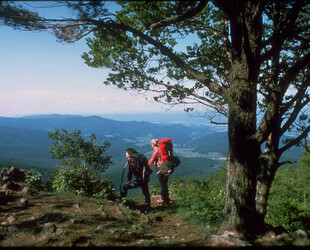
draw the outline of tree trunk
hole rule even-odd
[[[278,164],[280,156],[278,152],[279,143],[280,135],[279,131],[275,130],[270,134],[268,139],[266,142],[266,146],[264,154],[265,154],[265,158],[261,159],[261,165],[259,171],[257,175],[256,201],[257,220],[260,227],[263,228],[264,224],[264,220],[267,212],[267,203],[271,186],[275,176],[277,170],[280,164]],[[278,124],[274,123],[273,127],[276,128],[280,127],[281,119],[274,119]]]
[[[235,88],[231,88],[232,98],[230,106],[230,112],[228,132],[229,142],[229,150],[227,168],[226,197],[224,211],[224,222],[220,231],[231,231],[238,232],[243,237],[247,238],[257,233],[256,221],[257,219],[255,198],[256,196],[256,183],[257,173],[259,166],[259,161],[260,149],[258,144],[254,137],[256,126],[256,114],[255,109],[256,105],[255,90],[247,81],[237,80]]]
[[[256,225],[257,220],[256,205],[255,199],[256,193],[257,173],[260,165],[259,158],[261,152],[259,144],[255,138],[256,124],[257,79],[259,70],[259,62],[261,39],[261,11],[259,1],[234,1],[234,7],[226,10],[230,21],[232,50],[231,48],[232,67],[230,74],[230,87],[226,97],[228,101],[229,109],[228,129],[229,149],[227,167],[226,196],[224,211],[224,221],[220,231],[231,231],[236,232],[246,239],[256,235],[258,229]]]
[[[228,128],[229,148],[227,168],[226,197],[224,211],[224,222],[221,229],[223,231],[233,231],[239,233],[242,237],[247,238],[257,233],[256,221],[257,219],[255,198],[256,194],[257,173],[260,165],[259,157],[261,152],[259,144],[255,138],[256,126],[256,83],[250,80],[251,72],[246,56],[241,56],[240,60],[236,60],[233,65],[231,73],[231,85],[228,98],[229,102],[229,123]]]
[[[261,169],[258,174],[256,192],[256,200],[257,222],[257,226],[261,229],[263,229],[265,224],[264,223],[265,218],[267,211],[267,203],[270,191],[271,186],[275,176],[276,171],[276,167],[272,165],[272,167],[268,164],[266,165],[261,167]]]

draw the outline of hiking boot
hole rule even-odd
[[[168,201],[169,202],[164,201],[163,200],[162,205],[166,207],[170,206],[170,202]]]
[[[158,205],[163,206],[165,207],[170,206],[170,201],[167,202],[167,201],[160,200],[162,201],[158,203]]]
[[[142,206],[141,212],[146,214],[147,213],[149,212],[150,208],[150,204],[148,203],[144,203],[143,208]]]
[[[120,194],[120,198],[123,198],[127,196],[127,192],[121,191]]]
[[[157,203],[162,204],[164,202],[161,198],[157,200]]]

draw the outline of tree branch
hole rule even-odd
[[[296,1],[295,5],[292,6],[291,10],[287,16],[288,17],[281,22],[282,23],[278,23],[279,20],[273,20],[275,24],[276,28],[273,32],[272,36],[265,42],[264,43],[266,49],[271,43],[273,43],[273,45],[270,50],[266,50],[266,53],[261,56],[261,62],[266,61],[271,58],[274,54],[274,53],[278,53],[279,49],[280,48],[281,48],[285,40],[289,37],[290,37],[289,34],[295,31],[295,25],[294,25],[300,11],[304,5],[303,1]]]
[[[162,20],[153,24],[150,25],[150,30],[152,31],[159,28],[166,27],[172,24],[176,24],[176,23],[184,21],[193,17],[203,10],[207,4],[209,2],[207,1],[200,1],[196,7],[180,15],[175,16],[167,19],[166,20]]]
[[[281,105],[276,101],[282,100],[289,86],[296,78],[300,71],[308,66],[310,61],[310,53],[309,53],[299,60],[291,67],[286,71],[286,73],[278,83],[278,87],[280,87],[280,92],[277,92],[277,97],[272,100],[268,105],[275,106]],[[261,143],[266,139],[272,127],[268,125],[272,123],[277,113],[275,113],[275,108],[268,108],[256,133],[256,139]],[[293,116],[296,118],[301,108],[299,105],[295,105],[294,110],[292,114],[291,119],[288,120],[286,124],[282,129],[282,134],[285,129],[289,127],[292,122],[294,121]],[[295,96],[295,100],[300,99],[300,104],[309,83],[307,79],[306,79],[303,85]],[[283,115],[290,107],[287,103],[283,108],[279,110],[280,114],[278,115]],[[278,88],[275,85],[274,88]]]
[[[303,69],[310,66],[310,53],[307,53],[304,57],[299,60],[292,66],[287,70],[285,75],[282,78],[279,83],[279,85],[281,88],[281,92],[282,92],[281,96],[284,96],[285,93],[288,88],[289,84],[296,79],[296,77],[300,72]],[[306,84],[309,85],[309,84],[310,83]]]
[[[289,164],[293,164],[297,162],[298,161],[282,161],[284,162],[279,162],[278,166],[279,164],[279,167],[285,165]]]
[[[296,119],[299,113],[306,105],[310,103],[310,97],[306,98],[306,100],[302,102],[304,94],[307,88],[307,86],[304,90],[304,91],[297,91],[299,92],[295,95],[299,98],[296,101],[296,105],[295,103],[294,108],[286,122],[286,123],[282,126],[281,131],[282,136],[289,128],[293,123]]]
[[[281,148],[279,150],[279,155],[282,155],[283,153],[283,152],[296,145],[298,142],[307,137],[307,136],[310,131],[310,124],[301,134],[290,142],[285,145]]]
[[[168,48],[161,43],[148,36],[141,32],[131,27],[124,24],[118,24],[111,20],[112,21],[108,22],[97,24],[98,27],[105,28],[113,28],[131,32],[133,34],[141,38],[160,50],[162,54],[166,56],[179,67],[185,71],[190,76],[194,79],[197,80],[203,84],[207,87],[213,92],[221,96],[224,96],[225,88],[212,81],[203,74],[196,70],[192,68],[187,64],[179,57],[175,54]]]
[[[193,93],[186,97],[189,99],[192,99],[198,103],[211,108],[215,110],[219,113],[227,117],[229,113],[228,109],[227,109],[221,105],[209,99],[197,94]],[[136,69],[135,74],[137,74],[142,78],[148,81],[152,82],[156,85],[160,86],[164,86],[166,90],[159,91],[157,90],[150,90],[149,88],[149,91],[156,92],[170,92],[172,91],[168,89],[173,89],[180,92],[184,92],[184,89],[180,86],[167,84],[162,81],[160,81],[142,74],[137,70]],[[126,70],[130,71],[132,70],[128,69]],[[185,102],[181,102],[179,103],[183,103]]]

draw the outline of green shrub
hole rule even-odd
[[[159,181],[151,181],[153,182],[149,182],[149,188],[150,196],[154,196],[162,194],[161,193],[161,191]]]
[[[110,156],[106,156],[105,151],[109,148],[110,143],[105,141],[103,145],[96,145],[97,137],[93,134],[89,135],[91,140],[87,141],[83,138],[80,130],[76,130],[70,133],[65,129],[60,130],[56,129],[51,133],[47,133],[50,139],[54,140],[53,144],[48,147],[51,149],[52,158],[59,159],[60,167],[54,170],[54,174],[51,179],[51,185],[54,190],[61,192],[73,192],[77,194],[101,199],[106,198],[111,199],[115,198],[114,188],[111,181],[101,179],[100,176],[112,162]]]
[[[225,196],[226,171],[223,166],[222,169],[216,173],[210,175],[204,180],[199,180],[194,178],[182,179],[175,178],[170,180],[169,189],[170,195],[177,197],[177,203],[179,207],[185,210],[185,214],[186,218],[197,221],[210,226],[218,226],[222,221],[222,211],[224,206]]]
[[[115,198],[114,187],[111,181],[107,180],[103,180],[96,178],[87,171],[83,165],[74,169],[58,168],[56,171],[52,181],[52,185],[53,189],[59,192],[73,192],[77,194],[97,198],[104,198],[113,199]]]
[[[105,179],[106,180],[101,180],[97,179],[97,184],[94,190],[94,194],[91,196],[93,197],[100,200],[102,199],[115,200],[116,198],[115,190],[114,187],[113,183],[109,180]]]
[[[41,174],[39,172],[32,169],[26,171],[26,178],[25,182],[29,188],[30,188],[31,192],[39,192],[42,188],[41,178]]]
[[[273,183],[270,192],[267,209],[267,214],[265,220],[266,223],[274,226],[282,226],[290,231],[298,229],[306,230],[310,234],[310,189],[309,185],[310,175],[310,163],[309,165],[310,154],[306,150],[301,158],[297,168],[290,165],[280,168],[277,172]]]

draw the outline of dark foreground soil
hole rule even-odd
[[[134,202],[129,205],[124,205],[118,201],[104,201],[103,206],[99,206],[95,200],[80,196],[72,195],[39,194],[29,195],[16,193],[16,194],[9,196],[0,195],[0,247],[32,247],[61,246],[137,246],[145,247],[152,246],[207,246],[205,240],[206,234],[198,226],[182,221],[179,214],[176,211],[176,206],[173,202],[169,207],[163,207],[157,203],[158,197],[152,197],[151,211],[145,215],[139,211],[142,201]]]

